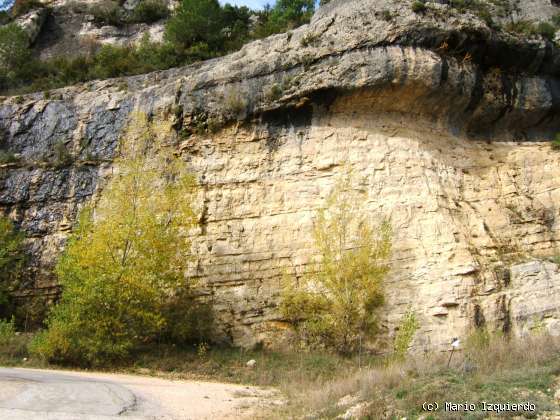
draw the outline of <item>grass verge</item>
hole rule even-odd
[[[327,353],[305,352],[298,353],[259,351],[201,346],[185,349],[164,345],[148,348],[138,354],[127,364],[109,366],[104,370],[163,377],[171,379],[194,379],[276,387],[286,396],[286,404],[262,415],[268,418],[292,418],[325,419],[339,417],[373,419],[393,418],[424,419],[479,419],[492,417],[507,418],[536,418],[546,413],[557,413],[559,409],[555,396],[560,368],[560,339],[544,335],[539,335],[517,340],[488,336],[472,338],[447,366],[448,354],[433,354],[410,357],[403,361],[373,356],[349,358]],[[59,368],[28,357],[26,346],[30,339],[30,335],[19,335],[8,345],[0,345],[0,366],[47,367]],[[481,411],[483,401],[491,403],[534,403],[535,411],[520,410],[498,413]],[[475,411],[445,411],[445,402],[461,404],[475,403]],[[427,413],[422,407],[425,402],[437,402],[441,409]],[[247,367],[246,362],[253,359],[257,362],[253,368]]]

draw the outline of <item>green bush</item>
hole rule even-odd
[[[271,33],[278,33],[293,29],[303,24],[308,23],[315,10],[315,2],[312,0],[277,0],[271,11],[267,24],[269,26]]]
[[[162,121],[151,125],[144,114],[136,114],[129,125],[121,145],[121,156],[114,164],[120,169],[104,190],[95,210],[96,218],[94,222],[91,208],[82,212],[76,229],[56,267],[56,272],[63,291],[60,303],[52,309],[47,321],[48,330],[38,335],[31,350],[46,360],[81,365],[99,365],[126,359],[132,351],[165,335],[174,337],[173,327],[189,320],[174,318],[167,321],[166,316],[176,296],[182,297],[181,304],[191,306],[189,314],[194,313],[195,301],[184,298],[192,285],[183,277],[189,260],[190,244],[187,233],[196,221],[190,205],[190,198],[194,192],[194,179],[185,173],[183,162],[163,149],[149,153],[158,147],[171,130],[171,125]],[[187,331],[184,329],[176,334],[183,340],[187,340]]]
[[[167,23],[165,35],[166,39],[175,45],[180,49],[185,49],[193,46],[199,43],[204,43],[208,45],[212,48],[218,46],[221,40],[222,18],[221,7],[217,0],[182,0],[175,14]]]
[[[314,233],[315,245],[319,253],[320,260],[307,276],[297,285],[290,281],[283,291],[280,309],[284,317],[294,325],[301,341],[308,346],[333,348],[342,353],[350,353],[356,350],[362,341],[372,337],[377,329],[376,309],[383,303],[383,281],[389,270],[388,260],[391,250],[391,227],[387,221],[383,221],[377,229],[371,226],[368,219],[363,217],[357,205],[362,199],[350,192],[350,175],[344,180],[339,181],[327,200],[327,208],[318,212]]]
[[[123,10],[116,1],[110,0],[105,0],[101,2],[96,4],[90,8],[90,12],[94,18],[94,22],[98,25],[102,26],[107,25],[114,26],[118,27],[124,25]]]
[[[12,18],[11,16],[8,12],[4,11],[0,11],[0,25],[5,25],[9,24],[12,20]]]
[[[162,314],[167,323],[161,337],[166,341],[175,344],[185,346],[194,342],[201,343],[208,341],[212,334],[212,328],[214,320],[214,314],[211,306],[198,301],[193,297],[192,292],[189,288],[181,287],[174,296],[169,299],[163,307]]]
[[[554,150],[560,150],[560,133],[557,133],[555,137],[552,141],[551,146]]]
[[[395,356],[399,359],[404,359],[408,351],[413,339],[416,332],[419,326],[415,313],[409,310],[403,317],[401,321],[397,332],[395,337],[394,346],[394,352]]]
[[[413,12],[416,13],[422,13],[426,11],[427,7],[424,2],[419,0],[414,0],[411,6]]]
[[[0,319],[11,317],[14,310],[14,304],[11,297],[12,293],[18,286],[21,278],[25,257],[23,245],[24,236],[14,226],[11,220],[4,216],[0,216]]]
[[[7,320],[0,319],[0,365],[4,366],[12,364],[16,364],[20,363],[22,358],[28,356],[28,351],[29,335],[25,334],[20,334],[16,332],[16,323],[13,316],[9,321]]]
[[[10,321],[0,319],[0,346],[4,346],[10,343],[14,338],[16,336],[15,332],[15,319],[12,317]]]
[[[55,167],[60,168],[64,167],[69,166],[72,161],[72,157],[66,145],[63,141],[58,141],[54,147],[54,163]]]
[[[555,33],[558,28],[554,25],[550,23],[546,22],[541,22],[537,24],[527,20],[521,20],[509,23],[506,27],[507,31],[528,36],[535,35],[539,35],[546,39],[550,40],[554,39]]]
[[[142,0],[137,6],[134,10],[130,19],[129,20],[130,22],[139,23],[152,23],[167,17],[169,16],[169,10],[165,1],[161,0]]]
[[[1,150],[0,151],[0,164],[14,163],[18,161],[16,155],[12,152]]]
[[[312,0],[280,0],[275,7],[253,12],[246,7],[226,5],[221,7],[217,0],[183,0],[174,16],[169,19],[166,25],[165,36],[166,41],[162,43],[151,42],[147,35],[138,46],[116,46],[106,45],[77,57],[57,57],[42,61],[34,59],[28,46],[28,40],[23,30],[15,25],[0,26],[0,91],[9,94],[51,90],[72,84],[92,80],[134,75],[191,63],[223,55],[239,49],[246,43],[308,22],[315,6]],[[166,16],[168,11],[163,0],[143,0],[132,15],[127,17],[117,1],[105,0],[88,9],[94,16],[95,24],[119,26],[128,22],[157,20]],[[257,15],[258,21],[255,26],[252,22],[252,15]]]
[[[32,59],[31,53],[28,47],[29,41],[26,34],[21,27],[14,23],[0,27],[0,87],[5,88],[11,85],[17,84],[20,80],[24,79],[29,75],[30,63]]]
[[[554,39],[556,28],[551,24],[547,22],[540,22],[536,27],[535,29],[536,33],[549,40],[550,40]]]

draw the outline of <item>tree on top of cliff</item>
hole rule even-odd
[[[270,22],[271,26],[279,31],[285,31],[299,26],[310,21],[315,9],[315,0],[277,0],[275,5],[270,14]]]
[[[175,16],[167,23],[165,35],[167,40],[180,47],[188,48],[198,43],[204,43],[211,47],[216,47],[221,38],[222,22],[222,11],[220,5],[217,0],[182,0]]]
[[[3,89],[10,85],[13,85],[15,81],[23,78],[31,58],[31,52],[28,48],[28,39],[26,33],[17,25],[14,23],[0,27],[0,89]]]
[[[189,260],[190,246],[188,232],[195,223],[195,215],[190,204],[196,187],[193,177],[185,172],[184,163],[162,147],[158,137],[169,131],[170,124],[150,124],[145,115],[137,114],[126,131],[121,148],[121,156],[116,162],[117,172],[108,184],[95,208],[87,208],[81,212],[78,225],[63,255],[56,266],[56,271],[63,290],[61,301],[51,312],[47,321],[48,331],[39,336],[34,346],[36,352],[50,360],[80,364],[93,365],[126,358],[133,349],[168,334],[168,326],[176,324],[174,320],[168,320],[165,314],[184,315],[190,312],[168,311],[167,304],[178,296],[187,296],[192,285],[184,275]],[[180,303],[187,307],[193,303],[186,298]]]
[[[388,220],[382,220],[377,227],[373,227],[365,213],[359,204],[363,201],[351,189],[351,176],[340,179],[327,199],[326,208],[318,211],[313,234],[316,248],[320,259],[313,268],[298,285],[290,281],[283,293],[281,308],[282,315],[294,324],[300,338],[304,343],[313,347],[321,347],[334,348],[343,353],[349,353],[355,351],[363,339],[371,338],[375,334],[377,327],[376,309],[383,303],[383,281],[390,269],[388,259],[391,253],[392,230]]]

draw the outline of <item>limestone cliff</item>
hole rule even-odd
[[[541,324],[560,334],[560,272],[557,265],[542,258],[556,254],[560,231],[560,152],[553,152],[548,142],[560,129],[560,49],[540,36],[515,35],[468,12],[462,13],[441,2],[429,2],[425,13],[413,13],[409,1],[336,0],[318,11],[309,26],[249,44],[235,54],[187,67],[124,79],[93,82],[52,92],[47,100],[42,93],[1,99],[0,110],[1,147],[16,153],[19,161],[2,166],[0,177],[0,207],[30,235],[29,248],[34,257],[30,289],[56,292],[50,268],[64,245],[79,206],[97,193],[110,175],[119,136],[133,108],[172,119],[177,132],[173,142],[200,182],[200,228],[193,242],[197,263],[190,274],[200,278],[219,315],[221,336],[236,344],[272,343],[286,327],[276,311],[281,274],[287,269],[301,274],[312,257],[311,229],[315,210],[322,206],[337,176],[349,164],[358,178],[360,192],[364,194],[364,209],[374,217],[390,216],[395,230],[393,268],[386,285],[387,302],[383,312],[384,337],[390,338],[403,313],[411,307],[419,315],[421,330],[414,342],[416,349],[440,348],[478,324],[519,334]],[[518,16],[547,20],[560,11],[549,0],[515,2]]]

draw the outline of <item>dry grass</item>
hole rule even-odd
[[[14,335],[10,337],[1,337],[3,338],[0,342],[0,366],[15,366],[24,363],[29,357],[28,349],[27,348],[32,336],[29,334],[22,334]]]
[[[421,415],[441,419],[469,418],[473,419],[487,418],[488,414],[479,410],[460,415],[441,410],[431,416],[422,409],[423,402],[438,402],[441,408],[445,401],[460,403],[466,401],[476,403],[479,409],[481,401],[498,402],[532,402],[536,404],[536,412],[526,412],[506,413],[505,417],[519,416],[533,418],[538,414],[558,410],[554,396],[556,379],[560,372],[560,339],[546,335],[532,336],[516,340],[479,334],[471,337],[463,350],[454,356],[451,365],[447,368],[448,354],[411,357],[402,363],[388,359],[375,366],[360,370],[354,370],[340,377],[326,381],[288,382],[279,386],[289,397],[289,403],[281,411],[274,414],[277,418],[335,418],[353,406],[363,404],[356,417],[376,419],[387,418],[416,418]],[[348,405],[339,403],[348,400]]]

